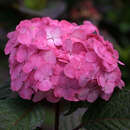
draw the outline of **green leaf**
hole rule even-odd
[[[129,23],[128,23],[123,22],[119,24],[119,29],[123,32],[125,33],[129,31],[130,30],[130,26]]]
[[[46,0],[24,0],[24,3],[26,7],[37,10],[43,9],[46,5]]]
[[[34,129],[38,126],[39,126],[43,123],[44,115],[44,109],[42,105],[38,103],[36,104],[29,101],[27,101],[20,99],[7,99],[3,100],[0,100],[0,130],[30,130]]]
[[[117,91],[112,97],[110,101],[106,102],[102,100],[98,100],[88,108],[88,110],[84,115],[82,119],[83,126],[88,130],[130,130],[130,90],[127,88],[126,88],[121,91]]]

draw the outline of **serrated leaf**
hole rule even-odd
[[[44,109],[42,105],[38,103],[36,104],[33,103],[29,101],[27,101],[20,99],[7,99],[3,100],[0,100],[0,130],[30,130],[35,129],[35,128],[43,123],[44,115]]]
[[[98,100],[88,108],[88,110],[84,115],[82,119],[83,126],[88,130],[130,130],[130,90],[126,88],[121,91],[117,91],[112,97],[110,101],[106,102],[102,100]]]

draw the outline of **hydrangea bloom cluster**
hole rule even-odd
[[[124,64],[118,60],[119,56],[117,51],[113,47],[113,46],[109,41],[105,41],[101,35],[100,36],[99,31],[90,21],[84,21],[83,25],[78,25],[75,23],[71,23],[65,20],[57,21],[59,20],[53,20],[47,17],[44,18],[34,18],[30,20],[25,20],[20,22],[15,31],[9,33],[8,36],[9,40],[6,46],[5,50],[5,54],[9,54],[9,63],[11,79],[11,89],[17,92],[22,98],[30,100],[37,102],[45,98],[51,102],[58,102],[62,97],[66,100],[73,101],[77,101],[86,100],[89,102],[93,102],[99,97],[107,101],[111,96],[113,92],[115,87],[123,88],[124,83],[121,79],[121,73],[117,63]]]

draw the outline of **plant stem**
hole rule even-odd
[[[55,104],[55,130],[59,130],[59,122],[60,110],[60,106],[59,102]]]

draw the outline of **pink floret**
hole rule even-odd
[[[93,102],[99,97],[107,101],[111,96],[114,91],[115,87],[119,87],[120,89],[125,85],[121,78],[121,73],[117,63],[124,65],[119,59],[119,55],[112,45],[109,41],[105,41],[99,33],[98,28],[88,21],[85,21],[82,25],[78,25],[74,23],[71,23],[65,20],[60,21],[51,19],[47,17],[44,18],[35,18],[28,20],[21,21],[14,32],[10,32],[7,37],[9,38],[5,48],[5,54],[9,54],[9,63],[11,79],[11,87],[12,91],[16,91],[23,99],[32,100],[36,102],[40,101],[45,98],[50,102],[56,103],[62,98],[69,101],[84,101]]]

